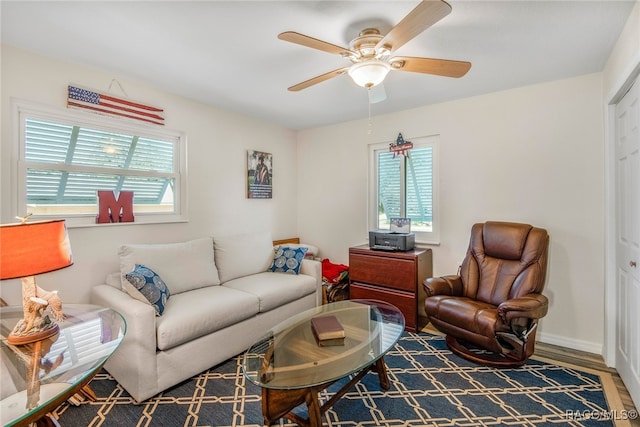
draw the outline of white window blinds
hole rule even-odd
[[[32,213],[36,216],[52,216],[70,218],[81,216],[92,217],[97,213],[97,191],[134,191],[134,213],[137,222],[144,215],[169,214],[178,219],[184,218],[183,205],[184,195],[179,193],[185,186],[186,164],[184,160],[184,135],[178,132],[133,125],[108,118],[85,119],[81,116],[76,117],[72,114],[48,114],[40,112],[33,113],[26,109],[20,112],[20,183],[20,202],[16,214]],[[88,219],[85,223],[96,223]]]

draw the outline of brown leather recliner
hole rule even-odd
[[[426,279],[423,284],[426,291],[425,311],[434,327],[446,334],[447,345],[455,354],[478,363],[494,366],[521,366],[533,354],[537,321],[548,313],[548,299],[541,293],[545,285],[549,239],[547,231],[527,224],[503,222],[487,222],[473,225],[468,250],[457,275],[452,275]]]

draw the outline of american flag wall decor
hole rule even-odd
[[[143,104],[129,100],[125,98],[117,97],[107,93],[103,93],[73,85],[69,85],[68,90],[67,107],[83,109],[105,114],[128,118],[142,121],[159,125],[164,125],[164,110],[160,108]]]

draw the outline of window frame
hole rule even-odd
[[[97,203],[95,213],[36,215],[31,216],[31,220],[43,220],[57,218],[64,218],[68,228],[96,226],[108,226],[188,222],[187,205],[187,173],[186,150],[187,138],[184,132],[155,125],[145,124],[101,114],[89,113],[77,110],[68,110],[47,106],[30,101],[14,99],[12,101],[14,154],[12,163],[16,166],[12,175],[12,181],[16,184],[11,211],[16,216],[23,216],[28,213],[27,194],[27,170],[33,163],[26,161],[26,151],[25,130],[27,118],[49,121],[55,121],[112,132],[121,132],[143,137],[174,140],[174,170],[171,176],[175,179],[174,198],[174,208],[172,212],[147,212],[134,210],[135,222],[96,224]],[[143,172],[127,169],[127,175],[155,176],[153,171]],[[75,170],[74,166],[62,166],[58,169]]]
[[[431,135],[413,138],[405,138],[406,141],[412,142],[414,148],[427,147],[431,147],[432,151],[432,231],[430,232],[411,230],[415,235],[416,243],[434,245],[439,245],[440,241],[439,192],[439,135]],[[378,206],[379,206],[378,191],[379,174],[378,171],[378,157],[376,153],[389,151],[389,146],[394,141],[388,141],[384,142],[371,144],[367,147],[369,152],[368,208],[367,223],[369,231],[377,228]],[[406,179],[400,183],[403,195],[407,184]],[[403,200],[401,204],[406,205],[406,200]]]

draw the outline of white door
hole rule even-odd
[[[616,312],[616,367],[636,406],[640,406],[640,233],[640,108],[639,104],[640,84],[637,80],[632,87],[616,106],[616,135],[615,139],[616,175]]]

